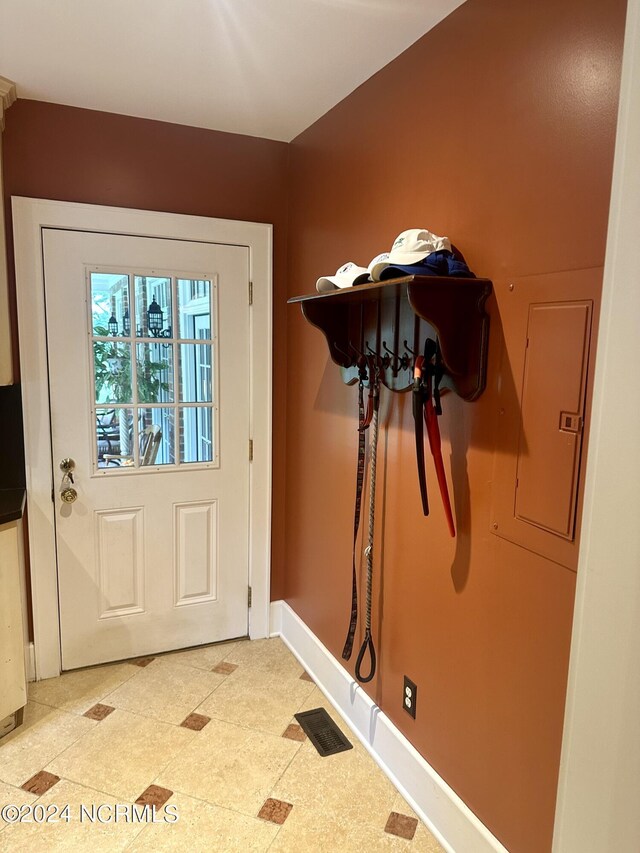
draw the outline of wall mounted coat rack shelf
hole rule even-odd
[[[414,354],[420,353],[426,337],[439,338],[445,374],[440,387],[450,389],[467,401],[475,400],[485,388],[489,319],[483,307],[492,290],[492,283],[489,279],[424,276],[408,276],[381,282],[375,282],[325,293],[291,298],[288,303],[299,303],[306,319],[324,333],[332,360],[342,368],[343,380],[350,385],[358,380],[357,360],[362,355],[378,354],[382,368],[381,381],[392,391],[405,391],[412,387]]]

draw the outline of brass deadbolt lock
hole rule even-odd
[[[70,504],[76,501],[78,496],[77,490],[73,486],[74,480],[73,471],[75,467],[75,463],[73,459],[69,458],[64,458],[59,462],[59,467],[63,474],[60,489],[60,494],[61,500],[65,503]]]

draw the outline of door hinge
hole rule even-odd
[[[253,460],[254,451],[253,446],[253,440],[249,438],[249,461],[252,462]]]
[[[251,608],[252,606],[252,588],[250,585],[248,588],[248,607]]]
[[[51,502],[55,502],[54,492],[54,488],[52,486],[51,493]]]
[[[253,282],[249,280],[248,286],[249,284],[249,305],[253,305]]]

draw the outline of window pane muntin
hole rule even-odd
[[[211,333],[213,314],[212,296],[213,290],[211,279],[188,279],[177,277],[176,282],[178,321],[178,336],[184,340],[205,339],[209,340],[213,337]],[[195,317],[205,318],[206,327],[210,330],[206,336],[195,333]]]
[[[180,391],[179,398],[181,402],[200,403],[209,403],[213,401],[212,367],[212,345],[208,343],[202,344],[181,344],[179,346],[179,385]]]
[[[156,338],[149,329],[148,320],[148,311],[154,301],[162,312],[162,318],[161,331],[170,332],[169,337],[174,333],[173,326],[173,280],[171,276],[158,276],[134,275],[135,295],[135,308],[136,322],[135,335],[139,338]]]
[[[132,407],[135,412],[135,431],[138,436],[138,420],[142,426],[143,416],[152,410],[160,408],[166,410],[166,418],[173,420],[173,458],[177,452],[179,459],[171,458],[168,450],[159,453],[160,463],[175,471],[182,465],[211,465],[216,459],[213,437],[216,433],[217,409],[213,399],[207,400],[197,398],[214,397],[214,384],[209,378],[212,368],[210,362],[216,363],[213,348],[216,339],[215,330],[209,328],[215,315],[212,309],[217,291],[215,281],[209,277],[194,279],[166,274],[147,275],[134,271],[129,273],[134,285],[131,289],[141,295],[142,305],[145,295],[157,301],[163,312],[162,329],[168,334],[168,318],[177,317],[178,281],[189,282],[190,318],[189,332],[194,338],[179,338],[180,344],[192,344],[199,356],[197,367],[200,373],[200,381],[191,401],[180,401],[183,409],[197,408],[195,430],[200,445],[196,452],[192,450],[185,455],[178,446],[177,422],[183,420],[182,413],[174,410],[179,407],[176,400],[147,403],[144,399],[137,400],[137,382],[131,387]],[[147,351],[153,352],[153,346],[176,342],[177,329],[171,329],[172,337],[159,338],[150,335],[146,314],[132,303],[130,307],[131,339],[140,355],[136,362],[143,362],[144,343]],[[113,344],[113,337],[94,335],[94,343]],[[128,347],[127,366],[130,373],[135,363],[137,374],[140,365],[131,361],[132,348]],[[174,385],[179,376],[179,358],[174,358]],[[99,400],[103,407],[113,403]],[[122,359],[123,353],[118,349],[118,358]],[[125,272],[117,278],[128,276]],[[161,444],[166,447],[164,437]],[[126,467],[133,467],[130,461]]]
[[[101,469],[134,464],[133,449],[134,445],[133,428],[133,415],[134,411],[132,407],[101,407],[95,409],[95,426],[97,450],[97,467]]]
[[[95,404],[102,405],[106,403],[119,404],[132,404],[131,361],[131,345],[105,340],[93,340],[93,369],[95,393]]]
[[[137,342],[136,347],[137,381],[138,403],[174,403],[173,344],[155,342],[143,343]]]
[[[175,408],[171,406],[164,406],[160,407],[140,407],[138,425],[140,440],[140,467],[147,465],[175,465]],[[149,452],[149,459],[145,460],[145,441],[152,440],[154,436],[159,436],[158,448],[155,454]]]
[[[113,334],[109,327],[109,321],[114,317],[117,324],[116,336],[121,337],[125,336],[125,315],[128,311],[130,319],[130,281],[128,273],[116,273],[91,271],[89,276],[90,280],[89,293],[90,297],[91,327],[94,336],[108,336]]]
[[[180,425],[180,463],[185,464],[200,462],[205,463],[214,462],[214,450],[213,433],[214,411],[212,406],[192,406],[190,407],[180,407],[179,421]]]

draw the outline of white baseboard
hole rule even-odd
[[[282,636],[282,609],[283,601],[270,602],[270,612],[269,635],[271,637]]]
[[[270,636],[280,636],[365,747],[379,766],[442,845],[450,853],[508,853],[505,847],[499,842],[461,799],[416,750],[406,738],[324,646],[285,601],[271,602],[270,617]]]
[[[24,646],[25,669],[25,673],[27,682],[32,682],[36,680],[35,657],[35,650],[33,642],[29,642]]]

